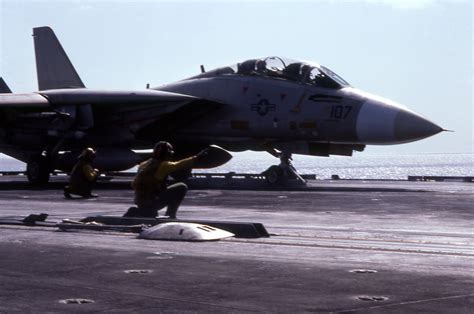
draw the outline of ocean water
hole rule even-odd
[[[345,179],[407,179],[409,175],[440,176],[474,176],[474,154],[440,154],[436,153],[430,154],[380,154],[360,153],[350,157],[334,156],[330,157],[294,156],[293,164],[301,174],[316,174],[318,179],[327,179],[336,174]],[[195,172],[223,172],[250,173],[260,173],[273,164],[278,164],[279,160],[266,153],[245,152],[241,153],[233,153],[233,159],[223,166],[205,171],[200,170]],[[25,171],[25,164],[0,154],[0,171]]]
[[[293,163],[299,173],[306,174],[316,174],[318,179],[327,179],[334,175],[338,175],[342,178],[349,179],[406,179],[410,175],[439,176],[474,176],[474,154],[383,154],[366,154],[362,153],[349,157],[338,156],[324,157],[301,156],[295,155]],[[246,173],[257,173],[268,168],[269,165],[278,163],[279,160],[267,154],[252,155],[248,154],[233,158],[230,162],[223,166],[212,170],[225,172],[232,171]]]

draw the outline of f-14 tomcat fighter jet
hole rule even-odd
[[[231,151],[267,151],[277,156],[296,154],[319,156],[340,155],[351,156],[354,151],[362,151],[367,144],[381,145],[405,143],[425,138],[441,132],[442,128],[395,102],[358,90],[328,68],[318,64],[275,57],[257,58],[206,72],[202,66],[200,74],[177,82],[154,88],[133,91],[123,90],[115,91],[87,89],[74,68],[54,33],[49,27],[33,28],[39,92],[24,94],[11,94],[6,84],[0,84],[0,141],[0,151],[27,163],[27,176],[31,183],[47,182],[52,171],[56,169],[70,171],[76,157],[84,147],[92,146],[98,149],[97,167],[104,171],[116,171],[131,168],[144,158],[136,150],[149,149],[159,140],[171,141],[180,157],[193,154],[213,143]]]

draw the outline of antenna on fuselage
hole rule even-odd
[[[204,65],[200,65],[201,73],[205,73],[205,70]]]

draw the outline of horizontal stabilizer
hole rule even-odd
[[[12,92],[6,83],[3,79],[4,78],[0,77],[0,93],[12,93]]]
[[[53,31],[50,27],[39,27],[33,29],[33,33],[35,50],[38,84],[39,90],[43,90],[65,88],[83,88],[85,87],[83,83]]]

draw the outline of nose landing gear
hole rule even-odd
[[[287,185],[291,181],[297,182],[302,185],[306,185],[306,180],[299,175],[295,167],[293,166],[291,153],[281,152],[271,152],[271,154],[280,158],[280,164],[271,166],[261,174],[265,175],[266,182],[273,186],[278,186]]]

